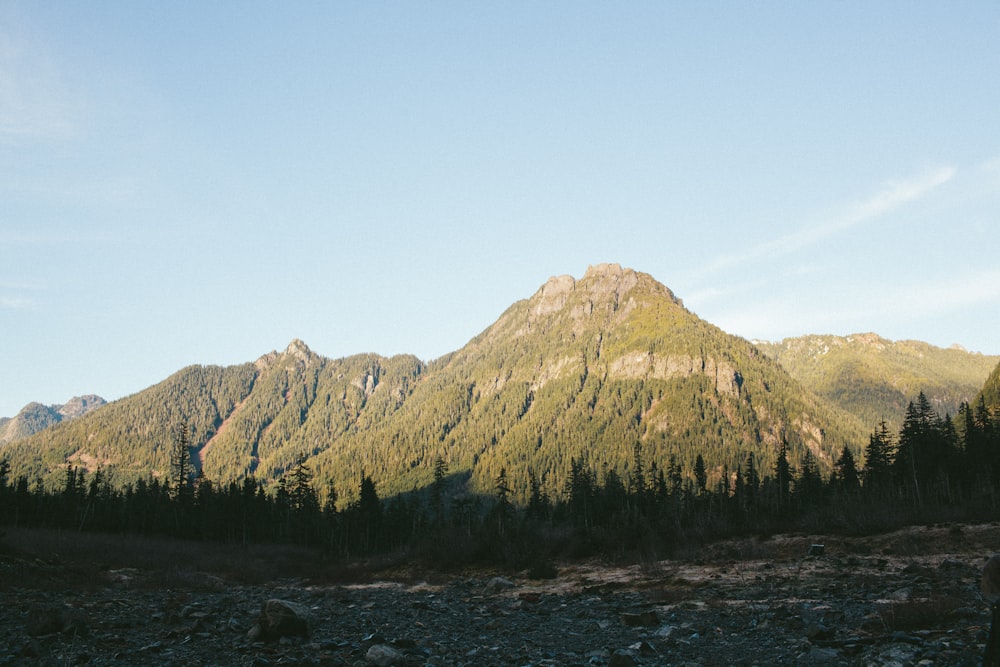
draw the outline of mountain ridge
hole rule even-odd
[[[75,419],[84,415],[93,410],[107,404],[102,397],[92,394],[73,397],[63,404],[44,405],[37,402],[28,403],[13,418],[0,418],[0,443],[6,442],[29,436],[62,421]]]
[[[350,492],[362,475],[371,475],[385,493],[403,492],[430,484],[438,460],[480,492],[489,491],[502,470],[509,473],[516,496],[525,497],[529,477],[536,476],[551,495],[563,492],[573,462],[585,461],[596,469],[627,474],[640,450],[646,465],[662,471],[674,463],[690,473],[697,455],[703,455],[715,483],[741,467],[752,453],[759,470],[772,471],[783,442],[794,465],[808,456],[827,472],[842,448],[851,448],[857,457],[872,428],[852,413],[813,392],[751,342],[725,332],[688,311],[671,290],[648,275],[612,263],[590,266],[582,277],[552,276],[529,297],[514,302],[490,325],[458,349],[428,363],[410,355],[359,354],[333,360],[318,354],[298,339],[251,362],[232,366],[188,366],[140,393],[111,403],[101,411],[3,446],[0,455],[10,457],[16,473],[57,483],[66,465],[97,466],[122,483],[150,475],[167,480],[176,426],[182,421],[190,427],[192,461],[205,477],[221,484],[251,475],[272,485],[300,461],[312,467],[317,483]]]
[[[956,415],[961,404],[973,402],[993,366],[1000,362],[1000,357],[969,352],[957,346],[942,348],[917,340],[892,341],[870,332],[845,336],[827,335],[810,335],[788,338],[779,342],[755,341],[757,347],[776,360],[807,388],[855,415],[873,429],[883,418],[892,429],[900,427],[907,404],[922,391],[939,414]]]

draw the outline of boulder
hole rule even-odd
[[[497,576],[490,579],[485,586],[485,592],[488,594],[497,594],[510,589],[514,588],[515,584],[509,579],[499,576]]]
[[[278,599],[271,599],[263,602],[257,622],[248,633],[248,640],[253,641],[261,640],[270,642],[279,640],[284,637],[301,637],[308,638],[310,634],[311,618],[310,610],[303,605],[290,601]]]
[[[370,647],[366,653],[365,660],[369,663],[378,667],[391,667],[405,664],[405,655],[393,647],[383,644],[377,644]]]

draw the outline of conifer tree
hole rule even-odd
[[[191,495],[191,473],[192,469],[190,455],[190,436],[187,422],[181,422],[176,432],[174,444],[171,456],[171,466],[174,494],[176,499],[185,502],[189,500]]]
[[[820,475],[814,456],[810,450],[806,449],[801,462],[797,480],[795,486],[795,496],[801,504],[809,506],[814,505],[820,500],[823,488],[823,481]]]
[[[787,454],[787,440],[782,436],[781,445],[775,467],[775,477],[777,482],[779,507],[784,507],[788,504],[790,497],[790,490],[792,482],[791,466],[788,461]]]
[[[940,421],[922,390],[915,402],[911,401],[908,405],[899,438],[895,459],[893,463],[895,474],[900,483],[910,489],[915,502],[919,507],[923,504],[926,487],[933,483],[941,472],[947,470],[948,460],[947,449],[940,432]]]
[[[642,455],[641,446],[641,442],[637,440],[633,446],[633,463],[632,470],[629,476],[630,489],[637,499],[640,505],[646,490],[645,470]]]
[[[879,424],[877,430],[870,435],[869,442],[865,452],[865,462],[862,472],[865,494],[870,497],[884,497],[889,491],[891,480],[891,468],[894,457],[894,448],[892,438],[884,418]]]
[[[292,520],[291,530],[296,541],[307,546],[312,543],[314,530],[319,514],[319,504],[317,495],[312,486],[312,472],[302,459],[293,468],[290,474],[290,482],[288,486],[289,501]]]
[[[568,507],[571,520],[574,524],[585,529],[589,528],[593,519],[595,488],[592,472],[586,464],[585,459],[578,460],[571,457],[570,475],[566,483],[566,488]]]
[[[503,536],[510,521],[512,514],[512,507],[510,501],[511,490],[508,481],[506,468],[501,468],[500,472],[495,481],[496,506],[497,528],[498,535]]]
[[[667,473],[667,479],[669,486],[670,493],[676,496],[681,492],[683,480],[683,472],[675,454],[671,454],[668,464]]]
[[[430,491],[430,507],[434,524],[439,526],[443,524],[444,518],[444,489],[448,467],[443,458],[439,456],[435,458],[433,473],[433,482]]]
[[[745,503],[747,507],[755,507],[757,494],[760,486],[760,478],[757,469],[753,452],[749,452],[747,458],[747,464],[745,484]]]
[[[322,509],[322,514],[326,530],[326,534],[324,539],[326,548],[332,553],[335,549],[337,544],[338,534],[340,526],[340,517],[337,507],[338,495],[333,480],[329,480],[327,484],[326,495]]]
[[[846,446],[844,446],[840,456],[835,464],[834,471],[834,479],[837,485],[840,490],[849,493],[856,493],[860,486],[859,478],[856,464],[852,451]]]
[[[698,453],[695,460],[694,469],[694,475],[698,494],[705,494],[707,487],[707,473],[704,460],[701,453]]]
[[[381,501],[377,493],[374,481],[369,475],[363,473],[359,487],[359,496],[352,508],[352,514],[356,519],[359,530],[360,547],[363,553],[370,553],[377,548],[381,529],[383,511]]]
[[[533,520],[546,520],[549,516],[549,500],[533,470],[529,470],[529,498],[526,510],[526,517]]]

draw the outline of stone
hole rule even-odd
[[[889,595],[889,599],[902,602],[910,600],[913,596],[913,592],[911,588],[907,587],[903,587],[894,591]]]
[[[655,633],[656,636],[664,639],[668,638],[672,635],[674,631],[674,627],[670,625],[662,625]]]
[[[655,627],[660,625],[659,617],[656,612],[651,610],[637,613],[621,613],[621,621],[627,626],[632,627]]]
[[[831,648],[813,647],[804,655],[803,664],[814,665],[832,665],[839,664],[840,660],[840,654],[836,650]]]
[[[263,603],[256,625],[248,632],[248,640],[254,641],[258,639],[269,642],[279,640],[283,637],[289,637],[296,636],[306,638],[310,636],[311,615],[310,610],[303,605],[286,600],[278,599],[269,599]]]
[[[497,576],[490,579],[485,586],[485,591],[490,594],[497,594],[510,589],[514,588],[514,584],[511,580],[504,577]]]
[[[405,660],[405,655],[398,650],[390,646],[383,644],[375,644],[369,648],[365,655],[365,660],[369,663],[378,667],[391,667],[404,664]]]

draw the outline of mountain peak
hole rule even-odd
[[[300,363],[307,363],[311,357],[316,356],[306,344],[302,340],[295,338],[288,345],[283,352],[272,351],[263,355],[254,362],[258,372],[263,372],[269,369],[284,359],[293,359]]]
[[[626,311],[618,314],[623,315],[636,306],[635,297],[642,299],[635,290],[639,288],[643,296],[663,297],[683,308],[683,302],[674,295],[672,291],[649,275],[614,263],[603,263],[589,266],[582,278],[578,280],[569,275],[553,276],[547,280],[530,300],[530,319],[551,315],[565,308],[572,310],[571,317],[577,320],[591,316],[595,311],[608,312],[608,308],[598,307],[602,304],[607,305],[611,312],[618,312],[620,305]]]
[[[600,263],[593,265],[589,265],[584,275],[583,279],[602,277],[621,277],[628,273],[635,274],[635,271],[631,269],[623,269],[621,265],[617,263]]]
[[[45,405],[38,402],[32,402],[28,404],[13,418],[0,421],[0,443],[27,437],[57,423],[78,418],[93,410],[107,403],[101,396],[91,395],[72,397],[65,405]]]
[[[286,348],[285,353],[287,355],[293,355],[302,358],[310,356],[312,352],[308,346],[301,339],[295,338],[289,344]]]
[[[79,417],[96,408],[107,403],[102,397],[92,394],[80,396],[75,396],[61,406],[53,406],[64,419],[71,419]]]

